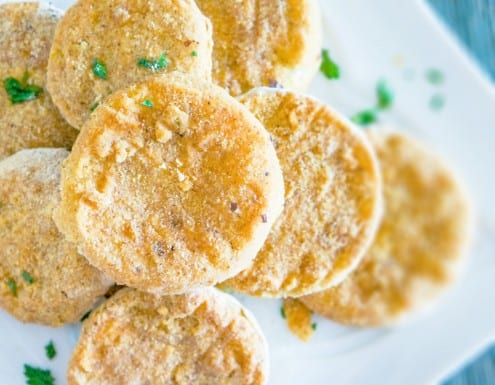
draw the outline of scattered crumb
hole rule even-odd
[[[309,309],[299,301],[295,299],[288,298],[284,300],[282,309],[281,310],[282,317],[286,319],[287,325],[290,331],[301,340],[307,342],[312,336],[316,328],[316,324],[312,322],[312,311]]]
[[[172,132],[165,127],[164,125],[159,122],[158,122],[155,128],[155,132],[156,140],[160,143],[165,143],[172,139]]]

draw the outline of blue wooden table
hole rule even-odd
[[[495,0],[428,0],[441,19],[446,23],[475,58],[482,69],[486,72],[493,82],[495,82]],[[495,385],[495,345],[469,363],[465,368],[461,368],[454,376],[446,381],[443,385]]]
[[[432,7],[457,36],[460,40],[468,49],[476,59],[482,68],[491,78],[495,83],[495,0],[428,0]]]

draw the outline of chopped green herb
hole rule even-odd
[[[23,271],[21,275],[22,275],[22,277],[27,283],[31,284],[35,281],[34,280],[31,276],[27,271]]]
[[[226,286],[221,286],[223,285],[217,287],[217,288],[226,293],[231,294],[235,294],[235,291],[232,289]]]
[[[384,110],[390,108],[393,102],[394,96],[394,94],[392,90],[385,80],[380,80],[376,87],[377,102],[378,108]]]
[[[50,371],[51,370],[45,370],[38,368],[31,367],[30,365],[24,364],[24,374],[26,378],[26,385],[54,385],[55,381]]]
[[[444,76],[442,72],[440,70],[436,69],[428,69],[425,75],[428,82],[433,85],[440,85],[444,83]]]
[[[145,107],[151,108],[155,107],[154,106],[151,100],[146,100],[142,102],[141,105]]]
[[[312,323],[311,326],[311,328],[315,331],[317,328],[317,323]]]
[[[45,346],[46,355],[49,360],[53,360],[55,357],[57,353],[55,347],[52,340]]]
[[[94,103],[90,108],[90,111],[93,112],[99,105],[99,103],[98,102]]]
[[[430,108],[435,111],[439,111],[440,110],[444,107],[446,102],[445,97],[441,94],[434,94],[431,98],[429,104]]]
[[[20,103],[33,100],[41,93],[43,92],[43,88],[38,86],[27,83],[30,74],[26,71],[21,81],[11,77],[7,78],[3,80],[3,84],[6,91],[12,104]]]
[[[80,321],[81,322],[82,322],[89,318],[90,314],[91,314],[91,310],[89,311],[83,315],[83,316]]]
[[[282,306],[280,309],[281,314],[282,318],[286,319],[286,315],[284,307]]]
[[[323,48],[322,53],[322,62],[320,67],[320,71],[329,79],[338,79],[340,76],[340,70],[338,66],[331,58],[328,50]]]
[[[358,125],[365,126],[369,125],[377,121],[377,112],[374,110],[365,110],[355,115],[351,118],[351,121]]]
[[[7,282],[7,284],[11,292],[14,296],[15,297],[17,297],[17,285],[15,280],[11,279],[10,278]]]
[[[161,69],[167,68],[168,64],[165,53],[162,53],[159,58],[158,60],[155,60],[143,58],[139,58],[137,61],[138,66],[154,71]]]
[[[101,61],[97,59],[96,58],[93,62],[92,69],[95,76],[101,79],[106,80],[107,80],[107,69],[105,64]]]
[[[392,90],[385,80],[380,80],[377,84],[375,91],[377,100],[375,107],[370,109],[364,110],[357,114],[351,117],[351,121],[358,125],[365,126],[375,123],[378,119],[379,111],[388,109],[392,106],[394,99],[394,94]]]
[[[198,56],[198,53],[195,49],[193,52],[192,50],[191,56],[196,57]]]

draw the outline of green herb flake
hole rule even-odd
[[[80,321],[81,322],[86,321],[84,320],[88,319],[91,314],[91,311],[88,311],[88,312],[84,314]]]
[[[24,367],[24,374],[26,378],[26,385],[55,385],[55,380],[52,375],[50,370],[45,370],[38,368],[33,367],[29,365],[25,364]]]
[[[193,52],[192,50],[191,56],[196,57],[198,56],[198,53],[195,49]]]
[[[14,297],[17,297],[17,285],[15,280],[11,279],[10,278],[7,282],[7,284],[11,292]]]
[[[148,100],[144,100],[141,104],[143,106],[149,108],[153,108],[154,106],[151,100],[147,99]]]
[[[280,308],[280,312],[283,319],[286,319],[286,315],[284,307],[283,306]]]
[[[326,78],[331,79],[336,79],[340,78],[340,71],[339,67],[331,58],[328,50],[323,48],[322,53],[322,62],[320,66],[320,70],[324,75]]]
[[[428,69],[425,74],[426,80],[431,84],[437,86],[443,84],[445,79],[444,75],[440,70],[432,68],[433,69]]]
[[[169,67],[168,66],[168,64],[167,59],[165,53],[162,53],[159,58],[158,60],[155,60],[143,58],[139,58],[137,61],[138,66],[145,68],[149,70],[155,71]]]
[[[441,94],[434,94],[431,98],[429,103],[430,109],[432,109],[434,111],[438,111],[444,108],[446,101],[445,97]]]
[[[235,294],[235,291],[233,289],[226,286],[221,286],[221,285],[217,287],[219,289],[224,292],[228,294],[232,294],[231,295]]]
[[[53,360],[55,358],[57,354],[53,341],[50,341],[45,347],[45,349],[46,355],[49,360]]]
[[[351,121],[358,125],[365,126],[369,125],[376,122],[377,120],[377,114],[375,110],[365,110],[355,115],[351,118]]]
[[[105,64],[101,61],[97,59],[96,58],[93,62],[92,67],[93,72],[96,77],[101,78],[99,79],[107,80],[107,68]]]
[[[394,94],[388,83],[384,80],[380,80],[376,87],[377,104],[378,108],[384,110],[390,108],[393,103],[394,98]]]
[[[32,284],[33,284],[34,280],[30,274],[26,271],[23,271],[21,275],[22,277],[27,283]]]
[[[317,327],[317,323],[312,323],[311,326],[312,330],[316,331]]]
[[[26,71],[21,81],[18,80],[12,77],[6,78],[3,81],[4,88],[7,93],[12,104],[22,103],[36,99],[38,95],[43,92],[43,88],[32,84],[27,84],[29,77],[29,73]]]
[[[90,108],[90,111],[93,112],[99,105],[99,103],[98,102],[94,103]]]

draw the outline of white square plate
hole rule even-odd
[[[311,342],[304,344],[289,333],[280,314],[280,301],[267,301],[241,297],[241,301],[254,312],[265,332],[270,345],[272,366],[270,385],[328,384],[411,385],[435,383],[469,356],[495,338],[495,203],[495,183],[492,168],[495,164],[495,90],[471,63],[465,54],[436,21],[426,6],[420,0],[321,0],[325,31],[324,45],[341,67],[342,79],[330,81],[320,76],[316,79],[310,92],[349,116],[374,104],[374,87],[379,79],[385,78],[396,92],[395,104],[392,110],[383,116],[383,121],[409,132],[436,149],[455,166],[467,184],[478,210],[476,238],[465,273],[455,288],[446,295],[436,307],[398,328],[377,330],[358,330],[346,328],[316,317],[318,328]],[[78,334],[79,325],[55,329],[21,324],[4,313],[0,313],[0,377],[3,385],[24,384],[23,363],[51,369],[58,385],[65,384],[66,366]],[[435,86],[426,81],[425,72],[430,68],[440,69],[445,78],[444,84]],[[53,339],[59,355],[52,363],[46,359],[43,346]],[[435,93],[444,96],[446,103],[443,109],[434,112],[428,104]],[[72,1],[52,1],[59,8],[66,9]]]

